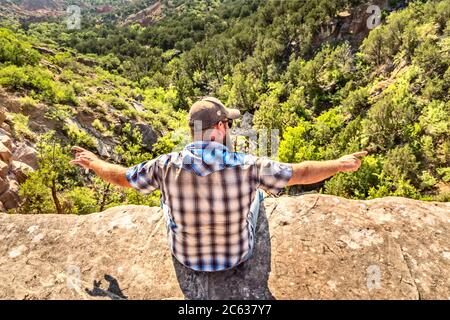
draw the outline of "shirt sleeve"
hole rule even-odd
[[[160,188],[158,181],[158,177],[157,173],[158,167],[158,158],[153,160],[147,161],[132,167],[128,169],[126,173],[126,177],[131,186],[138,191],[144,194],[149,194],[156,190]]]
[[[257,183],[258,187],[273,195],[279,195],[284,188],[285,188],[292,177],[293,172],[293,168],[291,164],[287,164],[275,161],[265,157],[261,157],[256,160]]]

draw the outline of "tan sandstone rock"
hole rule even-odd
[[[0,160],[6,163],[9,163],[10,160],[12,155],[10,149],[5,146],[1,141],[0,144]]]
[[[0,195],[5,192],[8,188],[9,187],[9,183],[6,177],[1,177],[0,175]],[[2,163],[1,161],[0,164]]]
[[[26,164],[32,168],[37,170],[38,164],[37,155],[37,151],[33,148],[29,146],[24,143],[19,143],[21,144],[18,144],[14,152],[12,160],[19,161]]]
[[[9,165],[2,161],[0,161],[0,177],[6,177],[7,174],[9,170]]]
[[[22,162],[16,161],[12,161],[11,165],[11,169],[12,171],[15,175],[17,179],[17,180],[20,184],[26,181],[26,178],[27,180],[29,174],[34,171],[33,168],[26,164]]]
[[[18,197],[19,189],[19,185],[17,181],[15,180],[9,180],[8,183],[7,190],[0,194],[0,202],[2,202],[4,207],[7,209],[13,209],[18,207],[19,203],[19,195]]]
[[[266,288],[276,299],[448,299],[450,295],[450,204],[414,201],[401,198],[389,198],[366,201],[353,201],[331,196],[307,195],[266,199],[259,218],[255,254],[250,263],[249,276],[255,280],[255,288]],[[182,298],[185,286],[201,291],[205,288],[197,281],[182,282],[177,279],[179,272],[173,265],[166,238],[165,221],[159,208],[124,206],[87,216],[57,215],[12,215],[0,214],[0,299],[167,299]],[[208,298],[249,298],[254,289],[246,287],[235,277],[229,276],[217,292],[207,292]],[[265,293],[261,298],[269,297]]]
[[[0,133],[0,142],[9,149],[12,150],[13,148],[13,144],[11,139],[8,135],[4,135]]]
[[[6,119],[6,115],[5,111],[1,108],[0,109],[0,125],[3,124],[4,120]]]

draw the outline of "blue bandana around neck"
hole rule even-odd
[[[182,164],[177,161],[184,170],[192,171],[197,175],[202,177],[218,171],[242,165],[250,160],[250,156],[243,153],[232,152],[224,145],[216,142],[208,141],[196,141],[186,146],[181,153]]]

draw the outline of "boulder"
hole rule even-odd
[[[0,179],[1,177],[5,178],[7,176],[9,169],[9,165],[2,161],[0,161]]]
[[[0,125],[4,123],[2,122],[4,122],[6,118],[6,114],[4,110],[1,108],[0,109]]]
[[[14,209],[18,207],[20,201],[18,193],[19,193],[19,185],[17,181],[13,180],[9,180],[8,185],[8,189],[1,194],[0,197],[0,202],[2,202],[4,207],[7,209]]]
[[[106,158],[110,158],[113,153],[113,146],[109,144],[105,143],[104,139],[97,139],[97,151],[100,156]]]
[[[37,152],[34,148],[29,146],[24,143],[19,143],[16,148],[14,152],[12,160],[19,161],[26,164],[35,170],[37,169],[38,165]]]
[[[84,57],[77,57],[76,60],[78,62],[85,65],[90,67],[94,67],[98,65],[98,64],[95,60]]]
[[[0,137],[4,135],[5,135],[11,138],[11,134],[10,132],[5,130],[6,129],[0,128]]]
[[[1,141],[0,143],[0,160],[6,163],[9,163],[12,155],[10,149],[5,146]]]
[[[6,177],[1,177],[0,175],[0,195],[6,191],[9,187],[9,183]]]
[[[36,46],[33,45],[33,49],[37,50],[39,53],[47,55],[55,56],[56,54],[57,53],[53,50],[48,48]]]
[[[131,126],[131,128],[134,130],[136,127],[142,135],[142,143],[144,147],[147,151],[152,151],[153,144],[157,142],[158,137],[156,133],[150,125],[143,123],[139,123],[133,122]]]
[[[12,131],[11,128],[11,127],[8,123],[4,122],[3,125],[2,123],[0,128],[5,131],[9,133]]]
[[[16,161],[12,161],[11,168],[12,171],[16,177],[17,181],[21,184],[21,183],[25,182],[28,177],[29,173],[34,172],[33,168],[26,164],[22,162]]]
[[[142,94],[138,94],[135,96],[135,100],[141,102],[145,100],[144,96]]]
[[[0,203],[0,212],[6,212],[6,210],[1,202]]]
[[[209,299],[231,298],[324,299],[449,299],[450,292],[450,204],[417,201],[400,198],[389,198],[366,201],[356,201],[330,196],[312,195],[266,199],[259,216],[254,255],[245,272],[254,284],[240,282],[231,271],[226,278],[216,273],[219,289],[213,292],[206,289],[201,276],[183,278],[179,267],[173,262],[166,238],[166,224],[161,209],[141,206],[123,206],[86,216],[62,215],[12,215],[0,214],[0,299],[183,299],[187,290],[199,292],[199,296]]]
[[[13,143],[10,136],[6,135],[6,134],[4,135],[0,133],[0,142],[9,149],[12,150],[13,148]]]

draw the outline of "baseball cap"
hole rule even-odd
[[[203,129],[209,128],[221,121],[223,121],[227,119],[234,120],[239,118],[241,114],[239,110],[235,109],[226,108],[220,100],[216,98],[212,97],[206,97],[201,100],[194,103],[190,110],[189,115],[189,125],[193,128],[196,121],[201,121]]]

